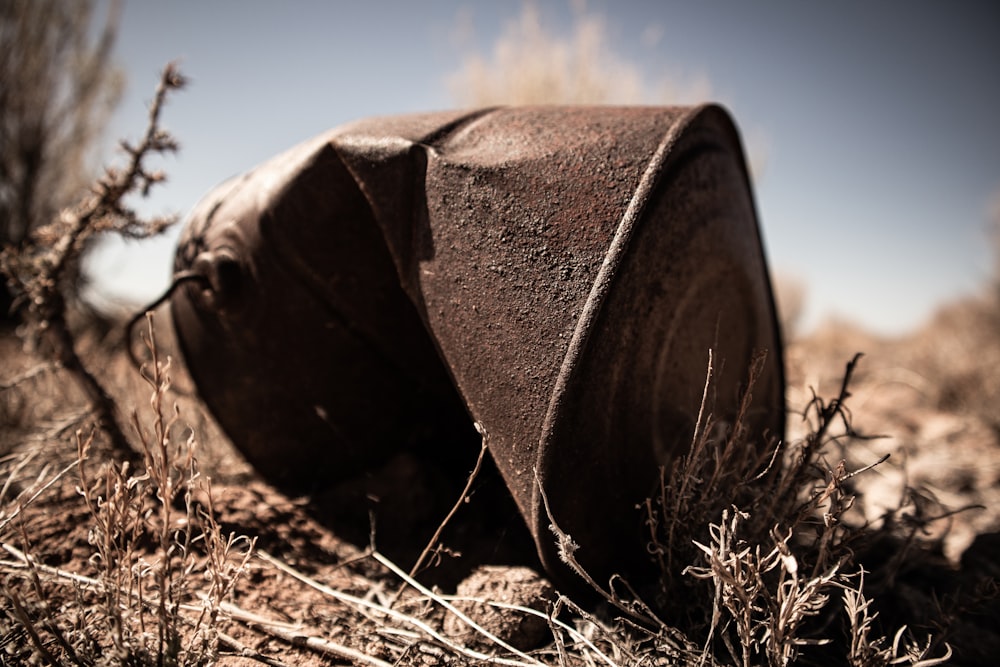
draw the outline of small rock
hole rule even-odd
[[[547,619],[517,609],[502,608],[485,603],[492,602],[518,606],[546,612],[549,601],[553,599],[554,591],[550,583],[528,567],[482,566],[460,583],[456,593],[461,599],[454,602],[454,606],[487,631],[519,650],[526,651],[539,647],[550,634]],[[448,614],[445,620],[444,629],[449,636],[468,643],[490,643],[487,639],[453,614]]]

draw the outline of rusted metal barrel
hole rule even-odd
[[[172,312],[187,364],[206,403],[238,447],[263,474],[281,482],[315,482],[350,475],[415,439],[430,448],[476,420],[486,429],[493,457],[535,538],[543,564],[553,572],[561,568],[538,487],[545,489],[555,521],[582,546],[577,557],[598,578],[619,569],[641,534],[642,517],[634,507],[653,492],[660,467],[688,447],[701,401],[710,348],[716,361],[714,414],[724,419],[734,416],[755,351],[769,353],[754,392],[749,427],[781,436],[784,422],[782,348],[740,138],[728,114],[718,106],[652,108],[576,107],[509,108],[371,119],[342,127],[309,141],[216,189],[196,209],[182,240],[174,268],[203,276],[172,298]]]

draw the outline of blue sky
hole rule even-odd
[[[763,165],[756,184],[757,204],[772,270],[801,279],[807,289],[807,325],[838,314],[886,335],[905,332],[922,323],[942,302],[977,291],[989,277],[993,261],[985,230],[990,202],[1000,190],[1000,11],[990,3],[898,2],[656,2],[587,0],[585,12],[604,16],[610,49],[637,68],[652,90],[667,78],[683,86],[706,81],[712,98],[731,109],[751,151]],[[319,132],[359,117],[449,108],[456,104],[447,82],[472,51],[487,58],[502,29],[522,13],[521,1],[502,2],[373,0],[365,3],[220,1],[126,2],[116,54],[129,86],[109,129],[109,139],[139,135],[160,68],[175,59],[192,83],[166,107],[164,121],[182,142],[181,153],[162,162],[171,180],[138,206],[144,212],[185,214],[212,186]],[[102,293],[138,301],[150,299],[168,285],[175,233],[158,242],[107,244],[91,261]],[[535,2],[546,29],[568,37],[576,9],[567,0]]]

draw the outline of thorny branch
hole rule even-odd
[[[97,421],[105,429],[115,453],[127,459],[136,459],[117,415],[113,399],[83,361],[76,349],[76,340],[67,320],[70,304],[76,297],[77,286],[71,283],[69,268],[79,260],[88,239],[100,233],[111,232],[130,238],[146,238],[159,234],[176,221],[174,216],[144,219],[124,201],[126,196],[137,192],[146,197],[152,186],[165,180],[164,173],[146,168],[145,159],[153,155],[175,152],[178,148],[178,142],[160,126],[160,115],[168,94],[183,87],[185,80],[173,63],[163,70],[149,113],[147,128],[139,145],[122,142],[120,147],[130,157],[124,169],[109,167],[93,186],[90,193],[74,208],[64,210],[56,220],[34,232],[22,248],[6,247],[0,254],[0,268],[16,295],[15,307],[22,310],[27,327],[23,331],[29,342],[49,356],[54,363],[70,372],[85,392]]]

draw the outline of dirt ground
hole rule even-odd
[[[330,596],[329,589],[399,610],[432,625],[441,621],[441,612],[429,608],[426,597],[408,594],[395,601],[402,582],[385,564],[365,555],[373,535],[378,551],[407,570],[460,492],[461,485],[442,484],[430,463],[403,454],[362,480],[338,486],[313,497],[287,497],[256,477],[187,392],[192,387],[176,363],[174,373],[182,417],[198,436],[201,471],[213,478],[214,508],[223,529],[256,538],[260,558],[251,561],[232,598],[238,609],[229,610],[240,621],[226,623],[230,651],[242,644],[246,655],[223,657],[221,665],[259,664],[264,655],[294,665],[321,665],[380,660],[410,664],[436,664],[446,659],[429,643],[406,644],[406,637],[419,629],[402,620],[393,627],[358,620],[366,618],[363,605]],[[847,361],[857,352],[866,353],[859,365],[848,404],[857,432],[885,437],[852,444],[847,453],[850,467],[863,467],[891,454],[861,485],[860,507],[868,519],[878,522],[885,508],[897,507],[907,487],[921,489],[914,511],[939,512],[962,509],[936,527],[942,556],[957,573],[964,566],[997,577],[1000,566],[1000,350],[993,316],[977,302],[955,305],[913,335],[890,340],[877,338],[847,323],[829,323],[811,335],[789,343],[787,353],[789,437],[802,437],[807,426],[797,414],[814,395],[835,396]],[[488,474],[440,542],[455,552],[438,552],[419,580],[449,592],[478,565],[493,563],[536,566],[523,525]],[[43,371],[2,391],[0,454],[36,449],[37,459],[57,465],[73,459],[72,432],[82,411],[82,397],[65,379]],[[30,551],[45,566],[82,574],[93,570],[90,520],[73,475],[69,475],[20,514],[24,531],[3,535],[4,541]],[[148,390],[117,353],[99,371],[122,405],[144,410]],[[38,366],[9,331],[0,340],[0,383],[7,383]],[[546,587],[537,581],[521,591],[508,571],[481,581],[482,594],[528,602]],[[525,630],[497,630],[515,642]],[[163,348],[172,350],[168,327],[162,326]],[[8,636],[4,642],[28,641],[22,636]],[[478,662],[472,647],[465,662]]]

